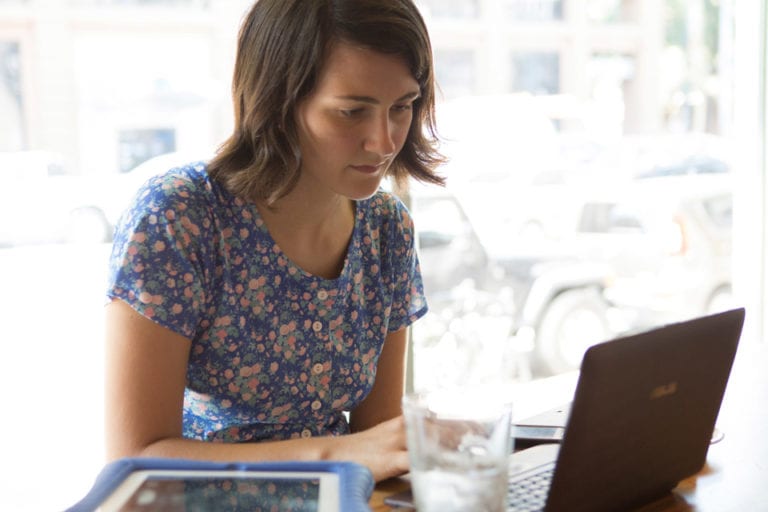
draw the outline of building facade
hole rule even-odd
[[[231,128],[229,84],[238,24],[250,0],[0,0],[0,151],[43,149],[63,153],[81,174],[125,172],[152,155],[172,151],[213,150]],[[663,126],[666,106],[659,83],[660,62],[663,56],[663,0],[417,0],[432,34],[438,80],[444,100],[466,95],[525,93],[541,104],[562,131],[620,134],[654,132]]]

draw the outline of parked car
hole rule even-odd
[[[583,204],[573,245],[582,258],[608,265],[614,277],[604,290],[606,300],[623,312],[634,328],[643,328],[725,309],[732,304],[731,258],[732,246],[732,177],[728,172],[664,175],[634,180],[622,187],[598,191]]]
[[[411,208],[417,227],[419,257],[430,313],[420,327],[430,339],[426,343],[436,343],[453,329],[459,329],[468,317],[488,328],[494,325],[498,332],[488,334],[496,337],[503,336],[520,352],[527,355],[532,373],[538,376],[551,374],[577,368],[587,347],[611,337],[613,333],[603,292],[610,270],[606,265],[588,262],[564,252],[562,246],[555,244],[537,247],[522,244],[505,253],[491,252],[481,238],[457,197],[446,188],[413,186],[410,195]]]
[[[729,165],[721,159],[705,155],[689,155],[681,159],[658,165],[639,173],[636,177],[640,179],[659,177],[681,176],[690,175],[729,173],[730,169]]]

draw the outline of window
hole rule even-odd
[[[464,230],[474,234],[487,271],[484,276],[467,268],[452,273],[439,266],[450,263],[444,256],[434,266],[442,270],[429,279],[435,318],[415,327],[414,386],[434,386],[436,379],[451,379],[451,375],[434,375],[432,363],[444,360],[439,348],[472,362],[479,352],[499,350],[517,361],[514,378],[537,377],[578,367],[580,351],[591,343],[626,332],[709,312],[738,300],[733,294],[734,196],[745,173],[757,171],[735,166],[735,141],[728,132],[732,83],[719,70],[731,58],[732,36],[720,30],[732,22],[732,12],[715,1],[643,0],[605,0],[590,2],[511,1],[478,3],[478,13],[468,25],[442,23],[436,15],[428,19],[435,43],[437,69],[452,67],[468,29],[482,34],[481,42],[463,43],[476,57],[475,90],[465,96],[447,95],[440,108],[443,132],[451,139],[443,147],[452,161],[445,167],[449,191],[465,211]],[[566,346],[572,318],[590,315],[578,346]],[[478,332],[460,319],[499,326],[497,312],[505,309],[510,325]],[[423,252],[428,261],[438,243],[431,228],[423,227],[427,235]],[[461,72],[438,74],[452,86]],[[440,299],[452,292],[456,297],[447,311]],[[460,382],[468,376],[453,365],[453,377]],[[419,195],[415,194],[415,220],[420,225]],[[467,311],[456,304],[474,304]]]

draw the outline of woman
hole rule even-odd
[[[430,45],[424,22],[410,0],[258,0],[241,26],[233,83],[235,130],[212,160],[174,169],[147,182],[121,221],[112,252],[107,311],[106,433],[108,457],[153,456],[216,460],[351,460],[368,466],[377,481],[403,473],[408,467],[400,405],[408,325],[426,312],[409,213],[397,199],[378,188],[385,177],[443,183],[433,171],[442,160],[434,148],[434,84]]]

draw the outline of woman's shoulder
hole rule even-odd
[[[203,161],[196,161],[174,166],[166,169],[153,175],[146,180],[144,184],[144,188],[157,189],[162,190],[168,193],[185,192],[203,190],[209,187],[210,180],[207,174],[207,164]]]
[[[160,204],[167,206],[178,203],[193,206],[198,200],[208,204],[213,197],[213,184],[207,173],[206,161],[197,161],[171,167],[149,177],[138,189],[135,204],[141,205]]]
[[[393,192],[380,188],[373,196],[364,202],[367,208],[373,214],[380,217],[400,218],[404,215],[408,216],[408,208],[400,197]]]
[[[124,208],[119,225],[131,226],[146,223],[154,223],[159,218],[172,222],[181,218],[201,220],[217,209],[217,205],[221,203],[221,198],[215,192],[212,182],[208,176],[205,161],[201,161],[178,165],[156,173],[145,179],[135,192],[132,199]]]
[[[408,208],[404,202],[396,193],[380,188],[373,196],[362,202],[358,218],[371,228],[381,230],[381,234],[385,238],[393,237],[400,238],[412,232],[415,227]]]

